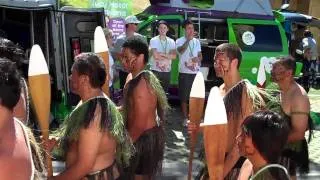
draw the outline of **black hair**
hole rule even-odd
[[[304,37],[313,37],[312,33],[310,32],[312,31],[306,30],[304,32]]]
[[[276,58],[279,60],[274,63],[275,64],[279,64],[283,66],[288,70],[292,70],[292,75],[294,75],[296,70],[296,63],[293,57],[291,56],[288,56],[284,57],[280,57]]]
[[[147,64],[149,55],[148,46],[141,38],[137,37],[131,37],[133,38],[129,38],[123,45],[122,48],[129,48],[132,52],[134,54],[137,56],[141,54],[145,55],[144,56],[144,64]]]
[[[165,20],[161,20],[157,23],[157,27],[158,29],[161,24],[162,24],[166,25],[169,30],[169,25],[168,24]]]
[[[242,52],[238,45],[229,43],[222,43],[224,44],[220,44],[216,49],[216,53],[222,52],[227,54],[226,55],[231,61],[236,58],[237,60],[238,58],[238,64],[237,68],[239,69],[242,59]]]
[[[0,104],[5,107],[12,111],[14,107],[15,107],[19,100],[21,91],[21,87],[20,80],[21,78],[16,66],[16,64],[8,59],[4,58],[0,58]]]
[[[186,19],[183,23],[183,28],[186,28],[186,26],[191,24],[192,26],[193,24],[193,23],[190,19]]]
[[[269,110],[265,110],[263,111],[258,111],[247,117],[244,121],[242,125],[243,130],[245,131],[247,135],[251,137],[254,145],[261,155],[270,163],[276,163],[287,141],[289,132],[289,126],[287,120],[277,113]]]
[[[101,57],[98,55],[94,53],[81,53],[75,57],[74,63],[72,68],[75,68],[79,75],[87,75],[89,78],[90,83],[93,88],[101,88],[105,82],[106,80],[106,76],[107,74],[105,66]]]
[[[16,63],[17,68],[20,68],[21,64],[25,57],[24,50],[18,44],[14,44],[11,40],[1,37],[0,38],[0,57],[6,58]]]

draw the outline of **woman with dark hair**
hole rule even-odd
[[[258,180],[262,179],[275,180],[289,180],[290,178],[287,171],[282,165],[276,164],[287,141],[288,136],[289,132],[289,126],[286,120],[279,114],[268,110],[266,111],[258,111],[251,115],[247,117],[244,121],[241,126],[241,130],[236,139],[240,154],[248,159],[244,163],[241,169],[238,179],[254,179]]]
[[[46,170],[43,163],[42,153],[30,129],[18,120],[14,115],[14,110],[20,98],[21,84],[20,82],[21,78],[14,63],[6,59],[0,58],[0,133],[1,140],[0,147],[0,175],[1,179],[9,179],[13,180],[28,179],[34,180],[35,179],[45,179]]]
[[[20,46],[15,44],[11,41],[5,38],[0,37],[0,57],[11,61],[15,63],[17,67],[21,74],[23,74],[22,69],[22,65],[24,60],[24,56],[25,56],[24,52]],[[14,116],[26,124],[28,124],[29,118],[29,102],[28,89],[27,84],[25,79],[22,75],[20,78],[21,87],[21,91],[20,98],[13,111],[14,112]]]

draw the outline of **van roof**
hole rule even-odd
[[[56,7],[56,0],[0,0],[0,6],[3,7],[21,9],[29,9],[27,10],[34,9],[34,10],[41,9],[45,9],[49,8]]]
[[[271,15],[266,15],[252,14],[246,13],[230,12],[226,11],[208,10],[199,10],[191,11],[190,9],[182,8],[168,7],[155,5],[151,5],[142,12],[142,14],[163,15],[175,15],[179,14],[184,16],[186,11],[188,13],[188,17],[197,17],[199,12],[201,14],[201,18],[216,18],[220,19],[233,18],[241,18],[256,19],[269,20],[273,20],[275,16]]]
[[[287,21],[293,23],[300,24],[306,26],[314,26],[320,28],[320,19],[319,19],[315,17],[304,14],[299,13],[295,12],[287,11],[274,11],[274,13],[279,20],[282,21]]]
[[[211,0],[215,3],[211,6],[207,6],[206,8],[196,7],[189,3],[184,0],[150,0],[151,6],[144,11],[146,13],[162,15],[163,14],[176,14],[180,12],[184,13],[186,11],[195,11],[195,13],[199,12],[202,14],[207,14],[208,17],[212,16],[231,17],[247,18],[266,19],[274,19],[271,5],[269,1],[253,0]]]

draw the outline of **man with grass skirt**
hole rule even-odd
[[[123,107],[126,126],[134,144],[136,152],[130,162],[130,166],[126,171],[127,175],[126,180],[135,179],[143,179],[145,180],[154,179],[156,174],[161,171],[164,152],[165,138],[164,130],[162,126],[164,121],[165,113],[169,106],[163,89],[159,81],[151,71],[145,71],[144,69],[148,59],[148,45],[138,38],[130,38],[123,45],[122,53],[123,53],[122,61],[125,67],[132,75],[133,79],[129,81],[125,88],[124,95],[125,99]]]
[[[216,49],[214,60],[214,66],[217,77],[221,77],[224,82],[219,88],[222,96],[224,96],[224,101],[227,113],[228,123],[228,134],[227,136],[228,140],[225,157],[224,168],[224,175],[225,179],[235,179],[237,178],[245,158],[240,157],[236,143],[236,136],[240,130],[240,126],[246,116],[260,109],[266,108],[269,104],[276,103],[276,100],[266,92],[259,89],[247,80],[241,80],[239,69],[242,58],[241,50],[236,44],[225,43],[218,46]],[[209,179],[207,169],[206,167],[202,169],[196,179]],[[198,131],[199,127],[200,126],[190,123],[188,125],[188,130],[191,134],[192,131]],[[265,98],[269,100],[268,105],[265,101]]]
[[[305,133],[309,128],[309,142],[311,137],[312,131],[312,121],[309,115],[310,111],[310,104],[307,92],[294,80],[294,76],[296,67],[296,63],[294,59],[290,57],[283,57],[278,59],[273,65],[271,73],[271,80],[278,84],[280,89],[281,109],[283,115],[286,119],[290,126],[290,130],[287,144],[280,160],[280,163],[285,166],[288,170],[292,179],[296,179],[296,171],[299,170],[300,174],[308,173],[309,169],[309,165],[308,146],[307,142],[305,138]]]
[[[106,78],[106,70],[102,59],[97,55],[93,53],[82,53],[75,57],[74,63],[72,67],[72,73],[70,78],[72,91],[80,96],[81,100],[79,104],[67,118],[64,122],[62,128],[58,130],[57,134],[60,138],[59,150],[66,159],[66,170],[57,176],[48,179],[75,179],[112,180],[120,178],[120,167],[128,163],[133,149],[132,144],[124,126],[124,122],[121,115],[116,108],[112,101],[103,94],[102,87]],[[52,142],[47,145],[51,147]]]

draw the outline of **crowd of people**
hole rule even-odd
[[[110,70],[106,68],[100,56],[94,53],[81,53],[74,58],[70,79],[71,90],[80,97],[81,101],[67,117],[59,129],[54,133],[55,137],[43,142],[43,146],[50,151],[55,149],[66,161],[66,169],[57,176],[47,176],[42,152],[28,127],[24,125],[27,118],[26,109],[25,82],[19,72],[14,54],[20,51],[10,49],[8,44],[0,43],[0,116],[1,139],[0,148],[0,177],[4,179],[68,179],[109,180],[118,179],[151,180],[161,173],[165,144],[164,124],[167,112],[170,108],[166,95],[170,82],[171,63],[178,55],[179,63],[179,93],[183,118],[182,124],[188,126],[189,133],[202,132],[198,124],[188,122],[188,101],[193,80],[200,69],[202,57],[200,41],[195,36],[194,24],[189,19],[184,22],[185,35],[175,41],[167,36],[168,23],[162,20],[158,22],[158,35],[152,38],[149,46],[144,36],[136,33],[138,21],[135,16],[128,16],[126,20],[126,31],[116,39],[114,45],[111,39],[112,31],[104,29],[110,52]],[[297,63],[290,57],[281,57],[272,65],[271,80],[279,85],[280,91],[268,92],[253,85],[247,80],[241,80],[239,69],[242,59],[242,51],[236,44],[224,43],[216,48],[213,64],[217,77],[222,78],[224,82],[220,87],[220,92],[224,99],[228,121],[227,147],[226,147],[223,177],[227,179],[295,179],[298,171],[307,174],[309,167],[308,146],[305,132],[312,129],[312,122],[310,118],[310,104],[306,91],[293,79]],[[110,92],[113,92],[112,80],[115,64],[119,64],[120,87],[123,91],[123,98],[119,107],[115,104],[111,93],[109,98],[102,92],[102,86],[110,75]],[[200,172],[197,179],[210,179],[205,166]],[[150,59],[151,70],[146,69]],[[126,78],[130,72],[132,79]]]

